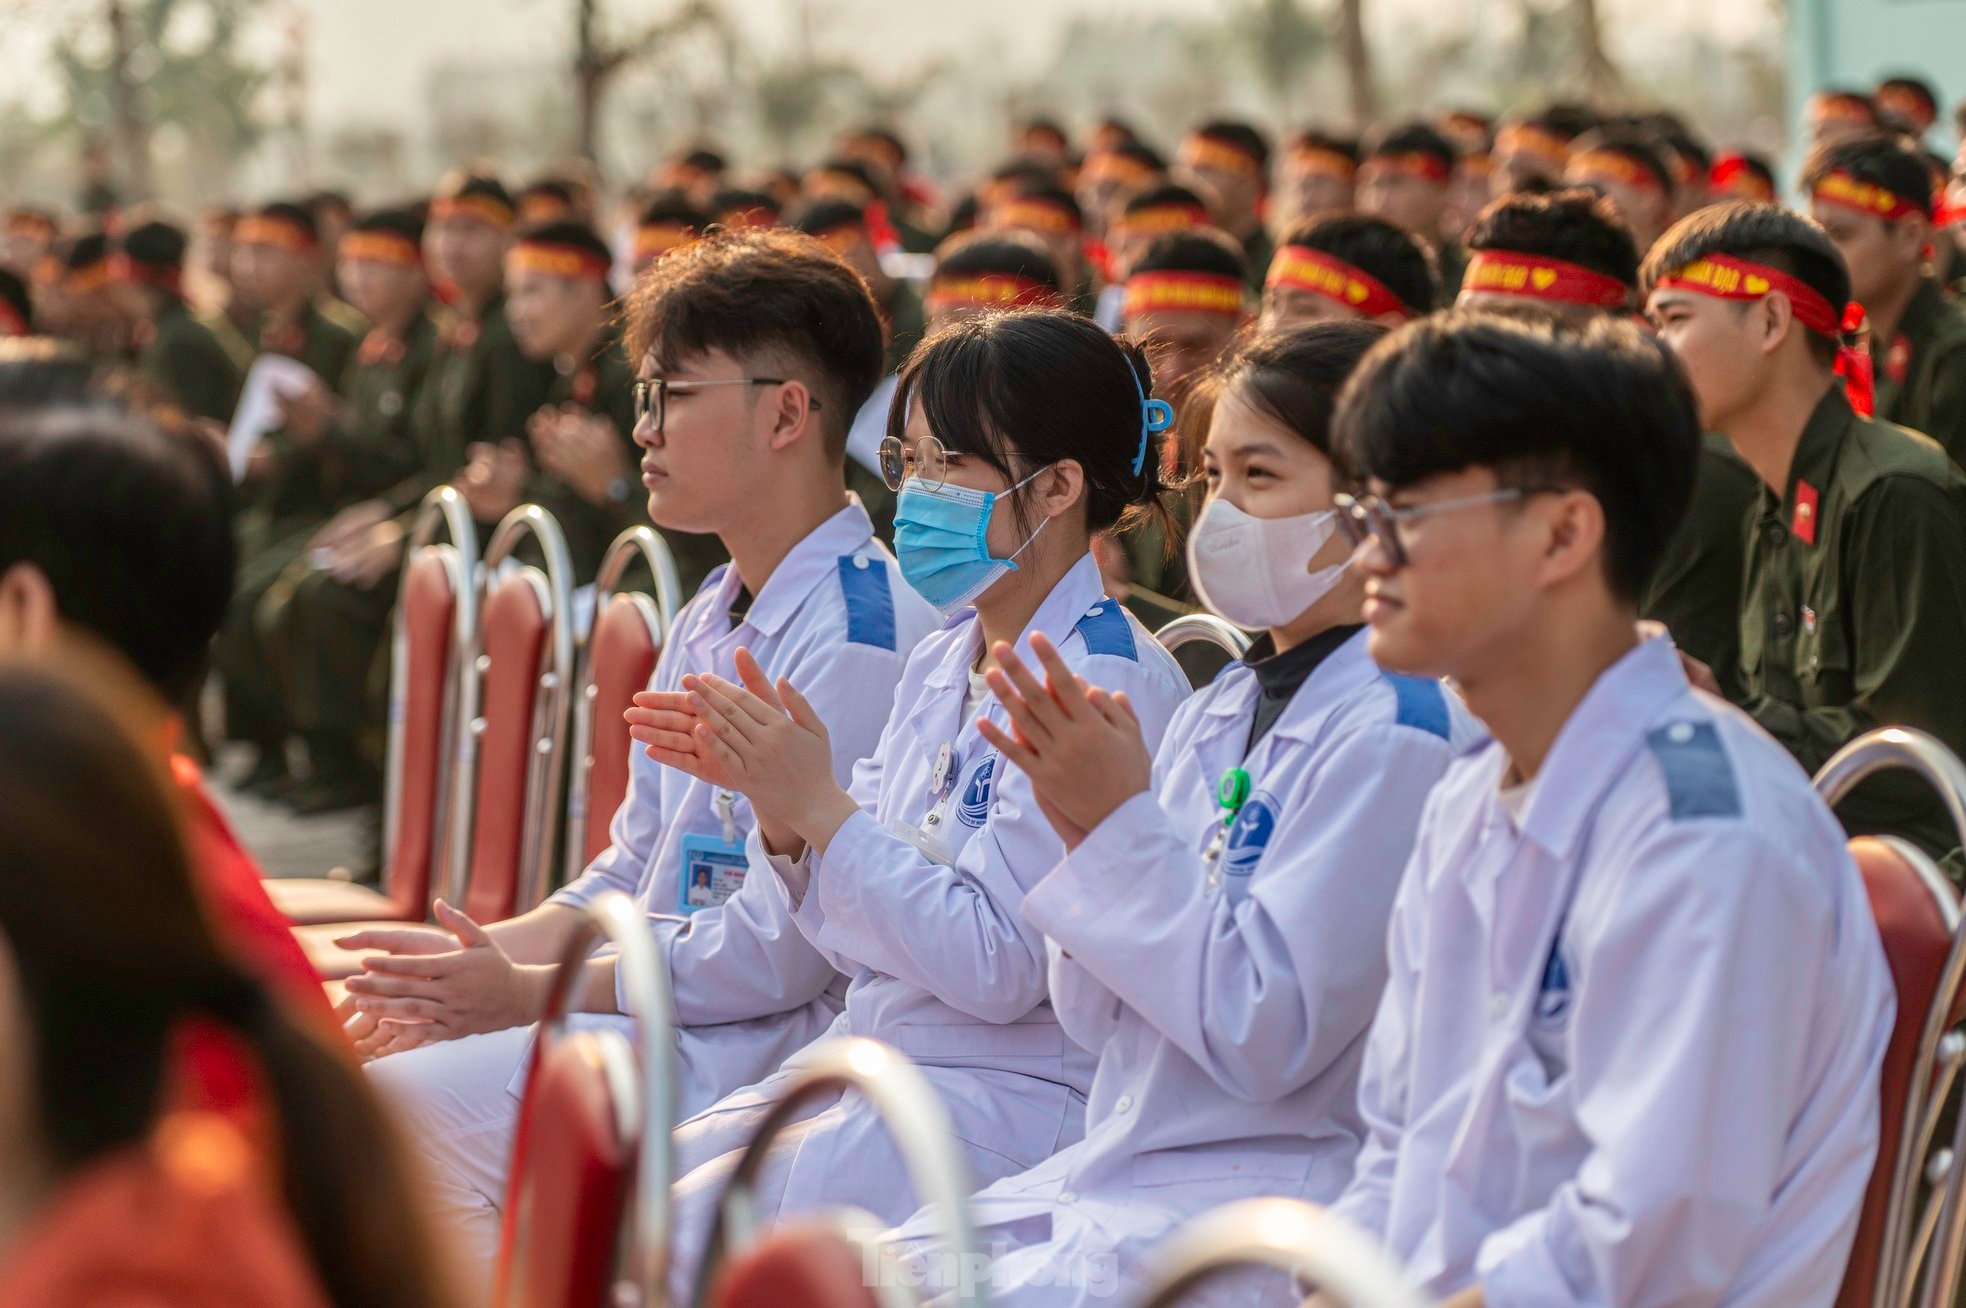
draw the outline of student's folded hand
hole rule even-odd
[[[416,1036],[442,1040],[525,1025],[541,1017],[554,968],[518,964],[471,918],[440,900],[434,905],[437,921],[457,939],[455,949],[435,954],[388,954],[363,960],[364,972],[348,979],[346,986],[358,1009],[379,1018],[384,1027],[428,1026]]]
[[[1134,795],[1149,790],[1153,764],[1135,714],[1124,693],[1113,695],[1078,678],[1045,635],[1033,633],[1030,644],[1047,676],[1043,683],[1006,642],[992,650],[998,666],[985,675],[987,683],[1008,712],[1012,730],[1006,731],[984,718],[978,729],[988,742],[1029,776],[1040,805],[1069,849]]]

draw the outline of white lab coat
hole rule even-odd
[[[1083,1142],[976,1195],[973,1209],[985,1243],[1004,1250],[990,1283],[996,1302],[1065,1305],[1137,1292],[1147,1252],[1174,1225],[1208,1207],[1260,1194],[1330,1202],[1347,1182],[1363,1129],[1356,1110],[1357,1070],[1385,974],[1383,933],[1428,793],[1455,756],[1482,733],[1437,682],[1389,678],[1372,663],[1361,631],[1319,663],[1256,747],[1244,755],[1260,688],[1252,671],[1236,665],[1181,710],[1157,752],[1153,787],[1120,807],[1026,896],[1023,915],[1049,937],[1053,1002],[1068,1033],[1099,1055]],[[1246,770],[1253,790],[1225,834],[1216,789],[1225,771]],[[914,1252],[939,1229],[935,1213],[924,1210],[892,1234]]]
[[[681,843],[689,834],[723,834],[715,789],[655,762],[635,745],[628,795],[612,821],[610,848],[548,901],[579,906],[609,888],[633,895],[645,908],[670,971],[677,1018],[678,1103],[685,1116],[764,1076],[830,1026],[843,1005],[846,980],[795,930],[783,930],[759,877],[748,877],[731,901],[678,922]],[[676,690],[685,671],[712,671],[735,678],[734,651],[747,646],[770,675],[790,677],[829,723],[837,773],[844,780],[881,735],[908,654],[916,642],[939,625],[939,615],[907,585],[891,555],[874,539],[866,512],[855,502],[813,530],[779,564],[734,628],[728,616],[741,582],[729,567],[716,571],[679,615],[650,684]],[[531,1046],[530,1027],[449,1041],[380,1060],[369,1067],[374,1085],[404,1116],[432,1175],[437,1220],[468,1270],[486,1274],[495,1253],[513,1130]],[[755,839],[749,802],[732,795],[728,810],[738,834]],[[584,1014],[576,1024],[629,1028],[627,1018]],[[713,971],[723,979],[712,986],[701,981]]]
[[[1003,764],[961,709],[982,636],[973,611],[965,610],[919,647],[909,663],[878,749],[857,768],[851,790],[862,809],[844,824],[821,857],[769,860],[780,907],[823,954],[853,978],[835,1031],[880,1039],[913,1058],[942,1097],[974,1179],[983,1183],[1023,1170],[1079,1138],[1094,1058],[1066,1036],[1048,1000],[1044,937],[1018,913],[1027,890],[1056,865],[1063,845],[1036,807],[1026,777]],[[1128,693],[1151,745],[1190,689],[1174,660],[1114,601],[1104,596],[1096,564],[1088,553],[1044,599],[1018,645],[1028,659],[1028,632],[1044,631],[1068,663],[1091,682]],[[892,1223],[916,1206],[899,1160],[876,1116],[859,1102],[823,1102],[781,1147],[760,1188],[760,1216],[839,1203],[857,1204]],[[783,1072],[729,1098],[678,1129],[677,1244],[672,1285],[679,1293],[692,1284],[728,1168],[798,1064],[796,1056]],[[896,832],[902,826],[918,829],[942,862]],[[979,714],[1006,724],[1003,708],[986,696]]]
[[[1670,642],[1646,640],[1601,676],[1561,731],[1531,788],[1519,828],[1497,796],[1508,761],[1497,744],[1459,762],[1435,791],[1391,924],[1389,983],[1370,1037],[1360,1097],[1370,1134],[1339,1210],[1383,1239],[1431,1294],[1443,1297],[1479,1280],[1490,1308],[1829,1305],[1836,1295],[1876,1150],[1879,1071],[1895,1000],[1867,899],[1837,823],[1789,756],[1739,712],[1689,688]]]

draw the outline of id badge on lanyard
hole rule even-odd
[[[955,758],[953,744],[945,741],[939,749],[929,782],[929,808],[920,827],[898,820],[891,824],[891,830],[931,861],[941,866],[954,868],[956,855],[942,838],[941,834],[960,769]]]
[[[1203,856],[1208,868],[1206,890],[1212,893],[1220,886],[1222,879],[1222,858],[1229,835],[1242,808],[1251,793],[1252,784],[1248,772],[1237,766],[1225,772],[1218,783],[1216,798],[1220,814],[1218,827]]]
[[[715,797],[714,806],[722,829],[718,835],[691,833],[683,836],[680,847],[679,910],[687,915],[705,908],[718,907],[729,901],[743,885],[748,865],[745,843],[737,829],[734,818],[735,793],[720,789]]]

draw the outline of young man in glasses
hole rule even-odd
[[[1638,599],[1691,495],[1701,436],[1692,395],[1665,350],[1630,321],[1545,322],[1460,311],[1404,329],[1366,359],[1335,419],[1339,446],[1374,492],[1344,507],[1366,581],[1370,652],[1388,670],[1451,679],[1494,739],[1452,766],[1431,795],[1389,928],[1389,982],[1368,1039],[1359,1100],[1368,1135],[1338,1210],[1391,1249],[1429,1296],[1452,1308],[1713,1303],[1830,1305],[1837,1291],[1876,1149],[1879,1069],[1893,1014],[1892,988],[1861,884],[1834,819],[1784,752],[1740,713],[1692,688],[1668,639],[1639,630]]]
[[[627,342],[636,368],[640,478],[650,518],[667,529],[713,534],[732,555],[676,618],[651,685],[674,692],[687,672],[736,676],[735,650],[747,647],[767,674],[799,684],[829,725],[838,780],[879,741],[908,652],[939,620],[907,584],[843,482],[847,424],[881,373],[882,327],[864,282],[813,238],[783,230],[717,231],[657,262],[629,297]],[[824,1032],[840,1011],[845,981],[779,910],[769,886],[745,875],[755,820],[747,799],[656,764],[636,750],[628,798],[612,820],[612,843],[579,878],[530,913],[484,928],[444,906],[439,930],[366,932],[343,943],[392,951],[349,982],[358,1043],[386,1056],[372,1066],[377,1087],[407,1113],[434,1180],[439,1214],[476,1270],[488,1274],[496,1247],[523,1064],[557,958],[582,921],[581,908],[609,889],[631,894],[647,912],[671,980],[678,1033],[678,1113],[685,1116],[773,1073],[784,1058]],[[573,1007],[602,1015],[619,1011],[612,957],[590,960]]]

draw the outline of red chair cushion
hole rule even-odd
[[[486,725],[478,741],[478,772],[474,801],[471,856],[462,909],[480,924],[506,919],[525,907],[517,903],[523,850],[527,780],[535,750],[534,711],[540,690],[539,679],[551,627],[543,590],[532,570],[521,568],[508,575],[492,589],[480,616],[487,667],[482,682],[479,709]]]
[[[718,1272],[710,1299],[713,1308],[878,1308],[882,1304],[874,1288],[868,1286],[862,1249],[844,1233],[821,1221],[780,1224],[771,1234],[738,1255]]]
[[[586,800],[583,829],[570,833],[568,839],[583,839],[583,862],[590,862],[609,846],[609,822],[627,796],[633,742],[622,714],[631,706],[632,696],[648,687],[660,652],[658,609],[646,594],[619,594],[613,597],[597,618],[589,642],[592,696]]]
[[[622,1130],[622,1121],[636,1121],[638,1106],[618,1101],[635,1090],[611,1075],[603,1040],[620,1038],[608,1033],[574,1032],[544,1042],[530,1076],[518,1134],[505,1213],[496,1302],[525,1304],[530,1308],[598,1308],[607,1303],[616,1263],[618,1239],[637,1155],[636,1141]]]
[[[1882,1230],[1905,1119],[1905,1106],[1916,1052],[1951,943],[1951,932],[1933,889],[1895,849],[1876,838],[1858,838],[1849,846],[1864,881],[1898,997],[1895,1024],[1882,1066],[1881,1125],[1878,1154],[1862,1210],[1856,1240],[1837,1302],[1838,1308],[1869,1308],[1877,1276]]]
[[[456,552],[445,546],[421,549],[406,570],[399,602],[407,651],[403,674],[401,720],[391,725],[401,738],[401,763],[397,793],[391,797],[395,819],[394,839],[386,853],[384,881],[393,907],[390,913],[364,912],[353,916],[420,920],[428,913],[442,804],[438,789],[440,762],[450,751],[442,731],[446,697],[453,665],[457,599]]]

